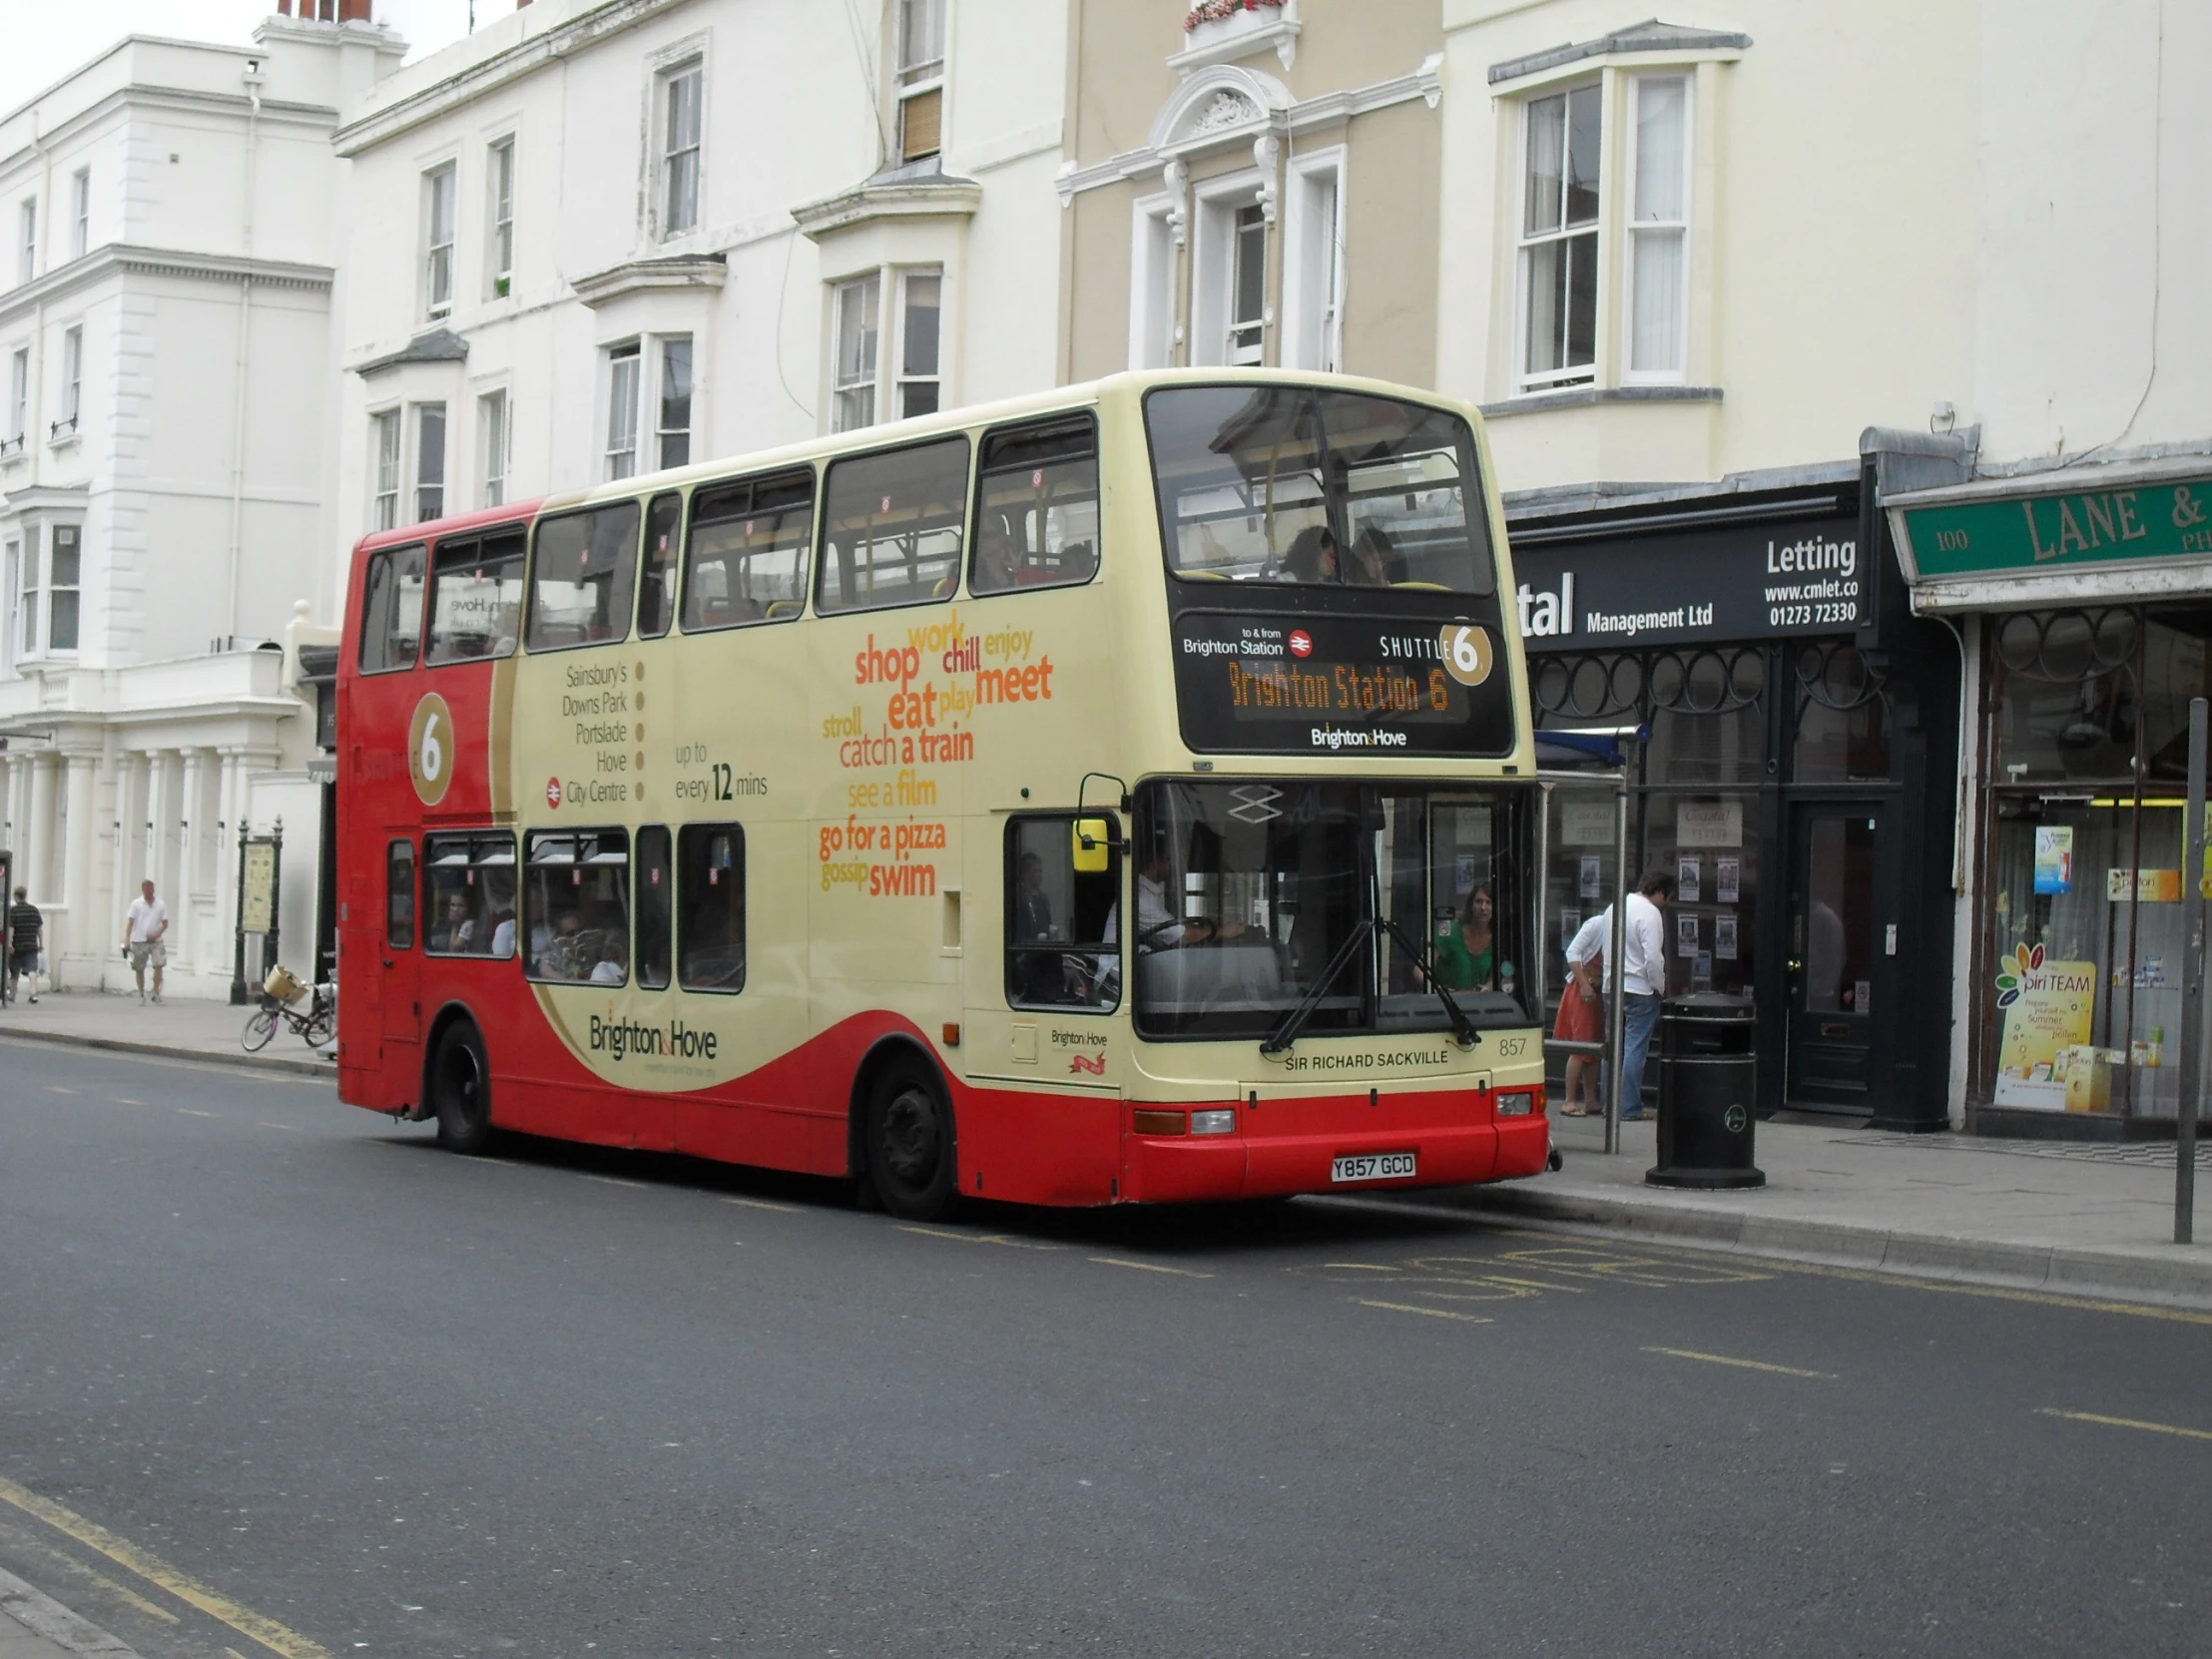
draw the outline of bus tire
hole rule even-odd
[[[956,1132],[950,1106],[933,1071],[916,1058],[893,1058],[878,1074],[869,1095],[864,1124],[864,1146],[868,1176],[885,1210],[902,1220],[929,1221],[942,1215],[956,1196],[957,1172]]]
[[[475,1154],[487,1148],[492,1132],[488,1062],[480,1035],[472,1021],[462,1018],[448,1026],[439,1039],[432,1062],[430,1077],[431,1106],[437,1122],[438,1144],[456,1153]]]

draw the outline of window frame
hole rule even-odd
[[[894,108],[888,134],[893,154],[887,159],[895,166],[909,165],[943,154],[945,101],[948,79],[950,8],[947,0],[897,0],[894,16],[891,86]],[[917,6],[933,17],[935,56],[916,59],[911,57],[908,30],[910,14]],[[934,135],[925,149],[911,149],[907,136],[910,108],[934,95]]]
[[[943,411],[943,329],[945,275],[942,266],[896,267],[898,296],[896,354],[888,366],[894,420],[921,418]],[[911,288],[918,281],[935,282],[936,290],[929,367],[925,373],[914,370],[908,360],[913,338],[914,307]],[[930,408],[910,411],[907,406],[908,388],[928,387]]]
[[[50,657],[75,657],[81,648],[83,620],[82,606],[85,543],[82,523],[72,520],[49,520],[44,523],[45,567],[43,590],[44,620],[43,655]],[[62,582],[58,568],[65,536],[75,561],[74,581]],[[67,642],[63,644],[59,616],[64,596],[69,600],[70,615]]]
[[[386,896],[384,923],[385,949],[413,951],[419,931],[419,900],[417,894],[417,876],[420,866],[413,838],[409,836],[388,837],[385,862]],[[398,912],[398,900],[405,899],[408,912],[404,918],[404,937],[401,937],[401,918]],[[403,853],[406,872],[404,878],[397,876]]]
[[[487,297],[497,299],[511,297],[514,266],[514,206],[516,151],[516,136],[510,132],[491,140],[486,148],[487,178]]]
[[[436,623],[439,578],[462,565],[464,553],[469,568],[483,570],[486,547],[495,540],[513,536],[522,540],[522,551],[511,574],[527,593],[528,527],[517,521],[440,539],[430,553],[425,578],[422,621],[418,629],[418,663],[425,668],[499,660],[514,655],[519,647],[522,604],[517,600],[514,634],[507,636],[502,650],[495,635],[492,649],[481,653],[461,654],[438,650]],[[447,559],[448,548],[455,556]]]
[[[399,504],[403,494],[403,407],[396,405],[370,413],[371,441],[370,448],[369,531],[375,533],[397,529]]]
[[[967,534],[976,481],[975,466],[979,448],[971,432],[960,429],[837,456],[826,463],[818,486],[811,595],[814,612],[819,616],[841,616],[954,603],[959,595],[968,555]],[[827,544],[830,528],[830,501],[837,468],[891,455],[956,443],[965,449],[963,495],[958,515],[950,522],[963,543],[953,554],[953,570],[943,592],[891,603],[824,606],[823,589],[829,567]]]
[[[417,863],[419,892],[415,910],[421,949],[424,956],[442,959],[476,959],[490,962],[510,961],[521,954],[520,877],[517,840],[513,830],[478,830],[426,831]],[[484,949],[437,949],[430,943],[435,924],[431,892],[432,870],[441,867],[433,852],[442,845],[459,842],[466,854],[462,865],[468,872],[468,885],[475,885],[476,871],[503,867],[513,872],[516,883],[515,949],[503,957],[492,950],[488,933]],[[503,843],[506,859],[480,857],[482,848]],[[477,918],[488,926],[489,913]]]
[[[91,171],[89,165],[74,171],[72,175],[72,258],[83,258],[90,249]]]
[[[411,454],[410,492],[415,515],[412,523],[427,523],[446,516],[446,494],[450,455],[450,427],[444,400],[414,402],[408,405],[408,429],[413,442],[408,446]],[[426,478],[426,463],[435,455],[436,478]]]
[[[1623,226],[1621,274],[1620,384],[1680,384],[1686,380],[1690,355],[1691,272],[1694,202],[1697,74],[1691,65],[1623,74],[1626,90]],[[1678,187],[1682,212],[1677,219],[1645,222],[1638,219],[1641,178],[1641,103],[1647,83],[1674,81],[1681,87],[1682,109]],[[1637,368],[1636,284],[1637,253],[1641,237],[1673,237],[1679,246],[1678,300],[1674,321],[1679,357],[1674,367]]]
[[[658,240],[667,241],[699,231],[703,215],[706,103],[704,95],[704,56],[694,55],[661,69],[658,74],[655,175],[658,186],[654,199]],[[687,81],[695,87],[692,100],[693,130],[682,144],[676,126],[679,90]],[[683,163],[688,161],[689,198],[680,224],[676,196]]]
[[[675,897],[672,943],[674,982],[684,993],[724,996],[742,995],[749,982],[750,905],[749,900],[749,859],[744,825],[735,821],[712,821],[683,824],[676,829],[673,853]],[[735,881],[738,893],[738,964],[735,984],[696,983],[689,976],[687,959],[688,865],[686,847],[695,838],[723,832],[734,837],[736,850]]]
[[[606,392],[606,417],[601,464],[604,482],[618,482],[638,475],[638,450],[643,392],[643,337],[608,344],[603,351]],[[617,438],[624,436],[617,424],[627,403],[627,449],[617,448]],[[618,458],[626,456],[628,461],[618,469]],[[629,382],[625,398],[624,382]]]
[[[17,660],[34,660],[42,655],[44,642],[41,632],[44,558],[43,547],[43,525],[35,520],[23,523],[18,568],[18,586],[15,596],[20,632],[16,652]]]
[[[877,423],[883,351],[881,305],[883,275],[879,269],[833,281],[830,336],[830,432],[837,433],[862,430]],[[845,370],[845,345],[848,296],[864,296],[868,316],[861,331],[867,343],[865,369],[856,364],[850,375]],[[865,415],[855,419],[846,418],[846,402],[865,395]]]
[[[629,959],[632,942],[632,916],[627,912],[632,898],[630,872],[634,831],[624,825],[529,830],[524,834],[518,871],[517,916],[517,955],[522,959],[525,978],[534,983],[602,990],[618,989],[630,983],[634,965]],[[626,911],[621,932],[625,956],[624,979],[619,982],[541,974],[529,942],[536,918],[531,900],[537,888],[530,874],[541,865],[532,855],[539,844],[551,840],[567,840],[579,847],[589,837],[596,845],[591,859],[570,858],[562,868],[606,867],[613,861],[600,858],[597,844],[610,836],[621,840],[623,877],[620,886]],[[555,867],[555,860],[545,860],[546,867]]]
[[[0,452],[12,445],[20,454],[25,447],[30,420],[32,380],[30,344],[25,343],[10,350],[9,416],[8,431],[0,435]]]
[[[56,442],[68,441],[78,435],[81,419],[84,364],[84,324],[78,321],[65,328],[62,335],[61,372],[61,406],[65,412],[50,425],[50,438]]]
[[[1267,251],[1282,227],[1266,222],[1262,193],[1265,180],[1257,169],[1248,169],[1201,183],[1194,188],[1187,361],[1190,366],[1223,367],[1265,365],[1270,337],[1276,333],[1266,276]],[[1230,353],[1229,341],[1237,269],[1237,222],[1241,209],[1263,206],[1262,316],[1258,357],[1250,363],[1236,364]]]
[[[35,196],[24,198],[19,202],[17,247],[18,255],[18,273],[17,285],[25,285],[34,280],[37,273],[37,201]]]
[[[641,824],[633,835],[631,863],[632,890],[631,909],[631,970],[636,984],[641,990],[664,991],[673,985],[675,966],[676,883],[675,836],[667,823]],[[645,947],[646,871],[654,867],[661,878],[651,884],[661,888],[657,909],[665,958],[658,977],[649,977]],[[648,851],[648,840],[656,841],[660,860],[656,866]]]
[[[822,471],[808,462],[795,466],[698,485],[690,492],[685,509],[677,616],[679,630],[686,635],[703,634],[796,621],[806,614],[813,587],[814,562],[820,529],[823,494]],[[750,492],[746,512],[758,514],[757,498],[762,487],[796,480],[803,476],[809,481],[806,531],[800,546],[801,564],[799,598],[772,602],[761,617],[699,623],[690,620],[700,503],[713,500],[717,493],[742,487]],[[791,605],[783,615],[774,614],[776,605]]]
[[[1607,147],[1613,135],[1610,76],[1536,88],[1518,102],[1515,184],[1511,195],[1514,310],[1513,385],[1516,394],[1526,395],[1598,384],[1607,353],[1605,291],[1609,244],[1605,231],[1609,203]],[[1586,238],[1590,241],[1593,294],[1590,360],[1546,370],[1530,369],[1533,249]],[[1527,229],[1534,118],[1537,108],[1555,99],[1561,102],[1562,127],[1557,228],[1532,233]],[[1591,220],[1568,222],[1567,209],[1573,141],[1573,97],[1586,91],[1594,95],[1598,112],[1596,207]],[[1561,357],[1566,355],[1572,331],[1571,315],[1562,318]]]
[[[537,516],[531,526],[521,638],[524,648],[532,655],[608,647],[625,643],[633,634],[646,503],[643,497],[629,496],[586,504],[570,510]],[[627,603],[617,608],[621,629],[602,639],[584,639],[558,644],[538,644],[532,637],[538,628],[537,607],[542,562],[541,541],[548,527],[619,510],[626,507],[635,510],[637,521],[629,551],[631,587]]]
[[[363,675],[380,675],[412,671],[420,664],[429,602],[430,554],[428,541],[417,539],[377,548],[369,553],[362,583],[359,637],[356,650],[356,670]],[[379,565],[410,553],[418,555],[422,562],[422,595],[412,639],[412,649],[403,660],[371,667],[366,659],[371,639],[368,610],[372,598],[374,574]]]
[[[638,564],[634,579],[635,631],[638,639],[661,639],[673,632],[681,609],[681,590],[685,560],[687,507],[681,492],[666,490],[654,493],[645,507]],[[666,563],[656,570],[655,555],[656,520],[666,507],[674,513],[665,535],[669,544]],[[667,603],[665,616],[648,620],[646,610],[652,578],[657,575]]]
[[[983,429],[976,441],[971,465],[965,578],[969,597],[982,602],[1010,595],[1084,586],[1096,581],[1103,566],[1103,476],[1099,450],[1099,425],[1095,405],[1005,422]],[[1081,579],[1019,583],[1002,588],[978,589],[974,581],[982,540],[981,528],[988,458],[994,442],[1028,431],[1072,424],[1080,418],[1089,426],[1091,455],[1097,492],[1093,502],[1099,521],[1091,571]]]
[[[652,336],[656,347],[654,358],[654,455],[657,471],[690,465],[696,417],[695,340],[690,333],[673,333]],[[670,384],[678,375],[674,354],[681,350],[682,426],[670,426]],[[671,459],[671,442],[680,437],[683,454]]]
[[[422,314],[432,321],[451,315],[455,292],[454,272],[457,225],[457,162],[450,157],[422,171]]]
[[[1119,1012],[1126,992],[1128,940],[1118,922],[1124,898],[1128,896],[1123,816],[1115,810],[1093,810],[1010,814],[1002,841],[1002,912],[999,950],[1003,998],[1008,1009],[1067,1015],[1111,1015]],[[1072,856],[1073,826],[1080,820],[1104,820],[1109,830],[1107,878],[1115,895],[1109,913],[1117,918],[1116,939],[1089,943],[1072,940],[1052,944],[1058,955],[1088,955],[1109,964],[1095,976],[1101,998],[1091,1003],[1027,1000],[1017,994],[1016,952],[1038,949],[1033,941],[1016,941],[1011,937],[1018,913],[1017,894],[1023,826],[1059,826]]]
[[[1349,244],[1344,230],[1348,202],[1349,150],[1344,145],[1289,160],[1283,230],[1282,301],[1280,309],[1279,352],[1282,366],[1308,372],[1343,372],[1343,329]],[[1317,199],[1325,184],[1330,196],[1327,251],[1317,251],[1313,243],[1322,230]],[[1318,289],[1323,296],[1319,314],[1315,314],[1315,295],[1310,289]]]
[[[479,393],[476,400],[478,416],[479,505],[487,509],[506,505],[506,484],[511,462],[512,406],[508,388],[501,386]]]

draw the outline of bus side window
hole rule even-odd
[[[682,498],[671,491],[654,497],[648,512],[640,590],[638,631],[642,638],[659,638],[668,634],[676,613],[677,545],[682,515]]]
[[[533,652],[616,642],[628,636],[642,512],[633,499],[538,521],[529,596],[528,645]]]
[[[796,618],[804,610],[809,552],[813,535],[815,482],[812,470],[702,487],[694,493],[685,556],[682,616],[686,633]]]
[[[684,825],[678,834],[678,877],[680,904],[678,934],[682,987],[689,990],[735,993],[743,990],[746,976],[745,856],[743,828],[735,824]]]
[[[521,606],[526,537],[518,528],[482,538],[439,543],[432,561],[428,636],[423,660],[429,665],[508,656],[514,651]]]
[[[645,989],[664,989],[670,981],[672,905],[671,836],[665,826],[642,827],[637,835],[634,908],[636,944],[634,958],[638,984]]]
[[[1095,420],[1088,413],[992,430],[982,441],[970,592],[985,594],[1030,587],[1082,584],[1096,576],[1099,554],[1099,487]]]
[[[425,548],[420,544],[381,550],[370,556],[365,582],[358,663],[363,673],[385,672],[414,667],[423,610]]]
[[[949,599],[958,583],[967,493],[970,444],[962,435],[837,460],[829,467],[817,599],[818,612],[828,613],[901,606]]]
[[[1074,864],[1074,817],[1018,817],[1009,824],[1006,837],[1005,986],[1009,1006],[1110,1009],[1118,1004],[1118,905],[1120,862],[1118,849],[1107,847],[1103,871],[1079,871]],[[1111,815],[1085,814],[1084,824],[1116,826]]]
[[[424,950],[432,954],[510,957],[514,954],[514,839],[510,833],[453,832],[426,836],[422,852]]]
[[[395,951],[413,948],[415,931],[414,854],[412,840],[394,838],[387,847],[387,946]]]
[[[524,921],[528,934],[524,961],[529,978],[567,983],[624,984],[628,980],[629,920],[629,836],[622,829],[605,829],[567,832],[532,832],[525,843]]]

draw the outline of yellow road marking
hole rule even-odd
[[[230,1599],[105,1528],[67,1508],[0,1476],[0,1499],[108,1557],[130,1571],[286,1659],[333,1659],[328,1651],[313,1641]]]
[[[2037,1414],[2109,1426],[2130,1428],[2201,1440],[2212,1441],[2212,1431],[2151,1421],[2047,1407],[2037,1409]]]
[[[784,1213],[797,1213],[799,1207],[746,1198],[725,1196],[723,1201],[735,1205]]]
[[[1810,1380],[1835,1380],[1835,1374],[1821,1372],[1699,1352],[1660,1347],[1647,1347],[1643,1352],[1675,1358]]]
[[[1466,1323],[1483,1324],[1494,1323],[1490,1318],[1478,1316],[1472,1316],[1448,1311],[1383,1301],[1356,1298],[1350,1299],[1359,1305],[1375,1309],[1397,1312]]]
[[[181,1623],[179,1616],[140,1595],[121,1583],[79,1563],[72,1563],[85,1575],[128,1603],[143,1612],[173,1624]]]
[[[220,1114],[202,1110],[187,1108],[178,1108],[179,1112],[184,1115],[192,1115],[198,1117],[211,1119],[217,1118]]]
[[[1214,1274],[1176,1267],[1117,1258],[1095,1257],[1089,1259],[1093,1263],[1156,1273],[1200,1279],[1212,1279]]]
[[[981,1235],[909,1224],[896,1224],[897,1230],[928,1237],[957,1242],[998,1245],[1013,1248],[1047,1251],[1057,1250],[1063,1247],[1020,1240],[1004,1234]]]

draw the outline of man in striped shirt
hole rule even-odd
[[[29,1003],[36,1004],[36,971],[43,930],[43,919],[40,911],[28,901],[26,887],[16,886],[7,915],[7,953],[5,991],[9,1000],[13,1000],[18,976],[30,976]]]

